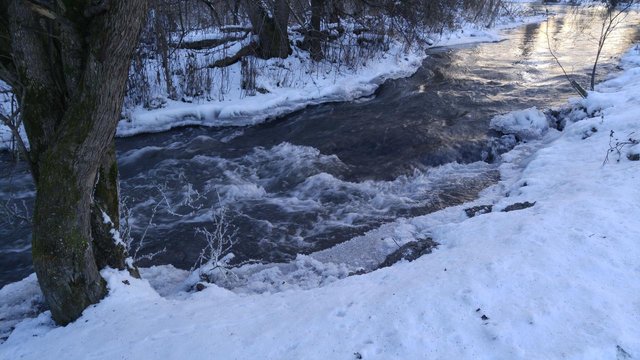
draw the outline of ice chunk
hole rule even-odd
[[[549,127],[547,119],[544,113],[543,113],[535,107],[527,109],[496,116],[490,121],[490,128],[501,132],[505,134],[512,134],[521,140],[528,140],[539,139],[547,132]]]

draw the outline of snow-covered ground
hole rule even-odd
[[[20,322],[0,350],[1,359],[85,358],[168,359],[251,359],[630,359],[640,357],[640,187],[640,162],[630,160],[638,157],[638,146],[621,144],[635,141],[640,133],[640,47],[630,50],[621,61],[624,71],[598,86],[586,100],[573,100],[564,115],[564,131],[544,127],[504,156],[500,169],[502,181],[484,192],[477,201],[416,218],[398,220],[355,240],[362,244],[388,240],[403,243],[431,237],[441,245],[431,254],[376,271],[337,280],[350,264],[332,266],[316,264],[322,256],[297,259],[304,266],[330,274],[315,287],[287,288],[259,293],[235,292],[211,285],[199,292],[189,293],[178,291],[187,274],[167,268],[148,269],[142,281],[112,270],[102,271],[110,287],[109,297],[87,310],[79,320],[65,327],[54,327],[48,312]],[[29,309],[39,299],[33,276],[0,290],[0,318],[9,319]],[[498,120],[504,133],[522,132],[523,112]],[[492,205],[494,211],[469,218],[463,210],[475,205]],[[512,204],[529,202],[532,207],[505,212]],[[532,124],[540,126],[535,110],[526,111]],[[611,146],[620,148],[609,153],[609,162],[602,164]],[[300,281],[300,274],[281,281]],[[345,255],[345,244],[334,256]]]

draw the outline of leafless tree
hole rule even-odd
[[[605,9],[600,16],[602,20],[598,39],[597,50],[591,73],[590,82],[590,87],[593,92],[595,86],[595,79],[598,65],[602,51],[611,34],[615,31],[617,27],[625,21],[630,9],[636,2],[636,0],[605,0]]]
[[[255,51],[257,56],[265,59],[278,57],[285,58],[291,54],[291,49],[288,34],[288,29],[290,10],[287,0],[273,0],[264,2],[262,1],[246,0],[245,3],[247,13],[253,28],[253,33],[257,35],[259,39]]]
[[[597,70],[603,50],[609,38],[615,31],[626,19],[630,10],[638,0],[586,0],[579,2],[580,7],[577,8],[576,16],[595,16],[601,19],[599,34],[595,37],[597,41],[596,50],[596,54],[591,68],[589,88],[592,92],[595,88]],[[571,85],[579,95],[585,98],[589,95],[587,92],[565,69],[554,51],[552,47],[550,36],[548,30],[549,28],[547,20],[547,41],[549,51],[557,65],[558,65]],[[583,14],[584,10],[588,13]]]

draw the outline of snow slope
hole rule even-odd
[[[525,142],[506,155],[500,168],[504,179],[471,205],[492,204],[495,211],[467,219],[463,205],[413,219],[401,219],[396,223],[406,236],[417,238],[428,235],[441,244],[437,250],[412,262],[404,262],[364,275],[352,276],[315,289],[246,295],[211,286],[200,292],[161,297],[148,281],[132,279],[127,274],[109,270],[102,272],[109,282],[110,294],[103,302],[86,310],[82,318],[66,327],[54,327],[48,312],[19,323],[9,339],[0,348],[1,359],[85,358],[100,359],[212,359],[558,359],[630,359],[640,357],[640,187],[640,163],[626,159],[627,148],[622,149],[619,163],[615,151],[606,165],[602,163],[609,147],[611,131],[622,140],[638,135],[640,103],[640,48],[632,49],[623,59],[624,72],[600,85],[586,100],[574,100],[565,131],[549,130],[542,139]],[[535,206],[519,211],[501,212],[508,205],[523,201],[535,202]],[[2,299],[19,286],[0,289]]]

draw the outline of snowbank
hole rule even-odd
[[[40,312],[40,308],[43,306],[44,300],[38,284],[37,279],[35,274],[31,274],[30,276],[19,282],[7,285],[0,289],[0,342],[7,338],[16,324],[26,318],[35,316]]]
[[[563,133],[550,129],[543,138],[523,143],[504,156],[500,169],[503,181],[489,189],[476,202],[411,219],[401,219],[395,224],[370,233],[372,240],[385,232],[406,240],[417,240],[427,235],[442,245],[432,254],[360,276],[351,276],[319,288],[305,290],[285,288],[276,293],[238,294],[212,285],[197,293],[180,293],[162,298],[147,280],[131,279],[126,273],[104,270],[111,294],[97,305],[86,310],[82,318],[66,327],[53,326],[48,312],[18,324],[8,340],[0,348],[0,358],[183,359],[186,353],[192,359],[301,359],[521,359],[542,358],[593,359],[630,359],[640,356],[640,262],[639,189],[640,163],[612,153],[608,165],[602,164],[610,144],[610,134],[624,138],[637,136],[640,125],[636,114],[640,111],[640,66],[631,60],[639,55],[636,48],[625,57],[626,71],[601,85],[586,100],[573,100],[574,112],[582,114],[580,121],[569,121]],[[464,211],[467,206],[491,204],[494,211],[468,218]],[[535,205],[522,210],[503,212],[510,205],[527,201]],[[12,285],[1,290],[2,295],[23,291]]]
[[[229,83],[238,87],[229,92],[225,100],[215,100],[198,104],[167,100],[166,106],[160,109],[148,110],[139,107],[130,114],[129,119],[120,121],[117,132],[118,136],[129,136],[141,133],[165,131],[175,127],[189,125],[216,126],[244,126],[256,124],[267,119],[290,113],[310,105],[329,102],[348,101],[372,94],[378,86],[388,79],[405,77],[414,73],[419,67],[424,56],[417,52],[404,52],[401,43],[395,43],[387,54],[381,54],[370,62],[368,66],[357,70],[341,69],[329,66],[327,72],[313,73],[307,54],[297,51],[295,56],[284,59],[267,60],[262,75],[255,80],[268,93],[257,93],[253,96],[246,96],[240,87],[241,81],[240,64],[231,66]],[[287,76],[295,77],[295,80],[275,80],[279,75],[273,74],[282,71],[286,69]]]

